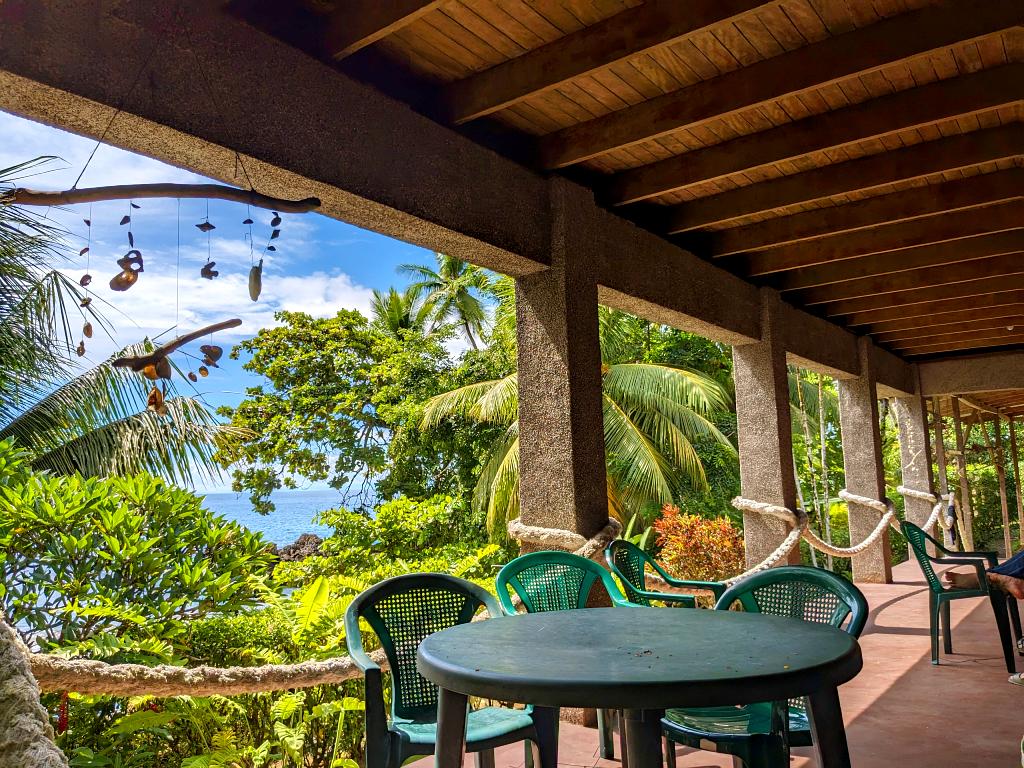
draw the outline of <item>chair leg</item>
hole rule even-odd
[[[941,621],[943,630],[944,654],[952,654],[951,620],[950,601],[941,601]]]
[[[1024,655],[1024,651],[1021,647],[1022,632],[1021,621],[1017,600],[1013,597],[1008,595],[1006,599],[1009,612],[1010,620],[1013,631],[1018,653]]]
[[[558,728],[559,708],[535,707],[533,718],[537,734],[538,768],[557,768],[558,756]]]
[[[495,754],[494,749],[477,751],[474,756],[476,768],[495,768]]]
[[[614,738],[613,727],[616,714],[613,710],[597,709],[597,722],[600,747],[600,756],[605,759],[614,759]]]
[[[998,591],[993,591],[988,594],[995,618],[1002,648],[1007,671],[1012,674],[1016,671],[1016,650],[1014,641],[1011,636],[1011,630],[1009,616],[1009,612],[1004,594]]]
[[[523,740],[525,754],[524,763],[524,768],[535,768],[535,751],[537,748],[535,743],[530,740]]]
[[[931,660],[933,665],[938,665],[939,661],[938,657],[939,609],[937,597],[934,592],[929,592],[929,612],[931,648]]]
[[[676,748],[675,743],[670,740],[666,737],[663,737],[663,743],[664,761],[667,768],[676,768]]]

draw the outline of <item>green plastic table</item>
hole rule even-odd
[[[659,768],[661,761],[661,718],[666,708],[732,705],[808,696],[813,735],[821,768],[849,768],[850,762],[837,687],[857,675],[863,666],[858,640],[833,627],[760,614],[701,610],[600,608],[502,617],[453,627],[427,637],[418,648],[417,669],[440,688],[436,750],[436,768],[461,767],[468,696],[554,707],[625,709],[625,728],[630,768]]]

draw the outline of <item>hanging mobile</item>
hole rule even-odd
[[[121,258],[117,262],[117,266],[122,270],[110,280],[109,285],[112,290],[120,292],[126,291],[137,283],[139,274],[144,271],[143,259],[140,251],[135,248],[135,241],[132,229],[132,209],[139,209],[140,206],[129,200],[129,213],[122,217],[120,221],[121,226],[128,225],[127,238],[130,250]]]
[[[216,262],[211,260],[211,237],[210,232],[216,228],[209,220],[209,199],[206,200],[206,217],[203,221],[195,225],[197,229],[206,234],[207,238],[208,253],[206,262],[200,271],[200,276],[208,280],[212,280],[219,275],[219,271],[214,269]]]

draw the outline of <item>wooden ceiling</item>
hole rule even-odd
[[[591,186],[602,203],[750,281],[779,288],[785,300],[864,334],[910,360],[1024,346],[1024,3],[1019,0],[646,0],[289,0],[231,0],[230,11],[537,170],[565,173]]]

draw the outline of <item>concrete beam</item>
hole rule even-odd
[[[886,494],[874,365],[872,352],[873,346],[868,338],[862,336],[858,341],[858,351],[861,362],[861,376],[838,381],[839,404],[846,487],[851,493],[873,499],[882,499]],[[887,526],[877,543],[852,558],[854,580],[858,582],[879,583],[892,583],[889,532]],[[859,504],[849,503],[849,527],[851,543],[860,543],[876,528],[880,518],[879,512]]]
[[[99,137],[112,119],[112,105],[122,108],[103,140],[231,184],[245,185],[233,152],[240,152],[258,191],[282,197],[319,196],[323,213],[359,226],[517,276],[539,270],[548,265],[550,218],[546,180],[279,41],[221,12],[220,4],[195,0],[159,6],[143,0],[0,4],[0,108],[87,136]]]
[[[922,396],[955,394],[1024,388],[1024,352],[1013,351],[919,363]]]

